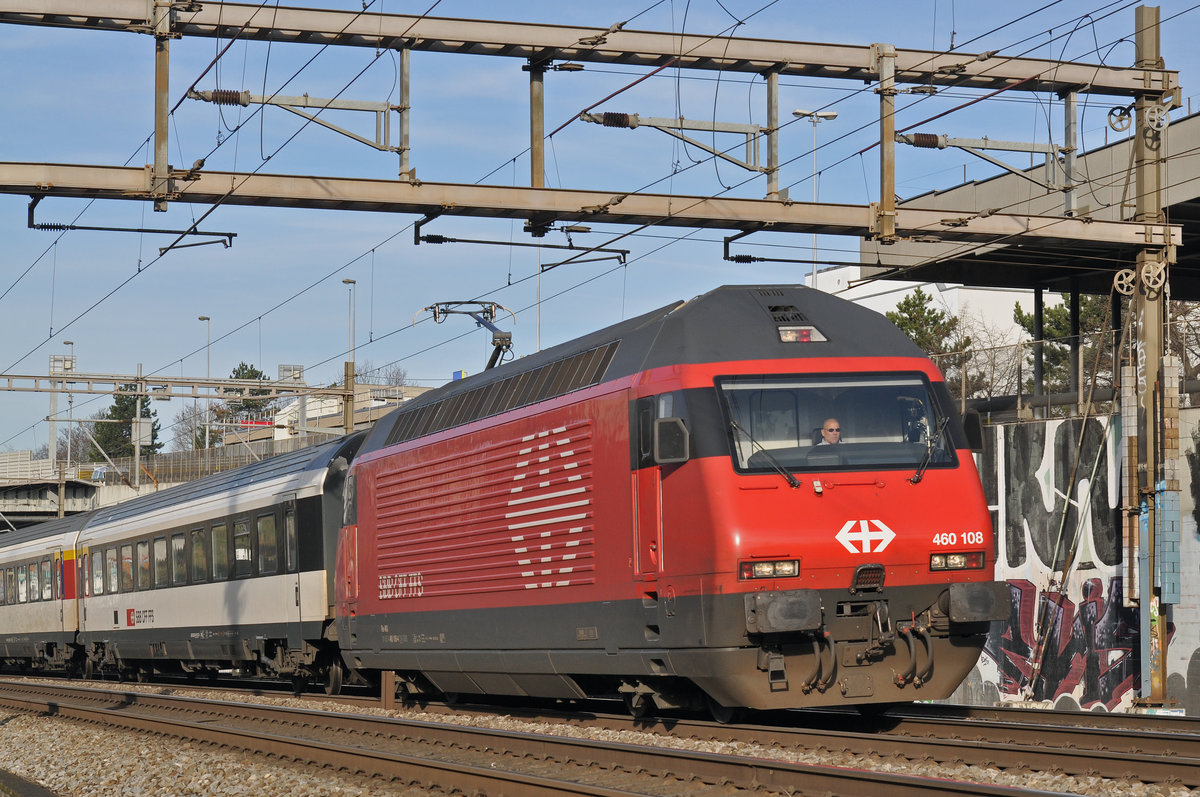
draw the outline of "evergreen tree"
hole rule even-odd
[[[230,399],[225,402],[223,408],[219,408],[215,414],[221,420],[227,422],[234,422],[258,419],[273,409],[273,399]],[[243,361],[234,368],[230,375],[230,379],[268,381],[268,376],[258,368]],[[250,395],[266,395],[269,390],[250,390]]]
[[[970,347],[970,338],[962,336],[959,329],[959,319],[955,316],[932,306],[933,297],[918,287],[914,292],[900,301],[895,310],[885,314],[888,319],[913,340],[916,345],[932,357],[950,352],[960,352]]]
[[[1079,322],[1081,341],[1080,350],[1084,375],[1084,391],[1090,383],[1094,371],[1097,386],[1109,386],[1113,385],[1112,339],[1102,334],[1111,323],[1108,296],[1080,296]],[[1063,304],[1044,308],[1043,313],[1043,357],[1046,393],[1067,392],[1071,380],[1070,369],[1071,334],[1069,296],[1062,293]],[[1014,304],[1013,318],[1034,340],[1038,339],[1033,314],[1024,312],[1019,304]],[[1025,365],[1027,375],[1023,389],[1030,392],[1033,388],[1032,367],[1035,352],[1030,346]],[[1098,354],[1096,348],[1098,341],[1102,347]]]
[[[106,422],[94,424],[93,435],[96,441],[110,458],[133,457],[132,422],[136,411],[137,397],[133,395],[116,395],[109,409],[99,413],[96,419],[115,422]],[[162,443],[158,442],[160,427],[155,412],[151,409],[148,397],[142,396],[141,418],[151,420],[151,443],[141,447],[141,454],[157,453],[162,447]],[[87,459],[102,460],[102,454],[90,445]],[[120,386],[120,390],[133,391],[137,389],[137,385],[129,384]]]
[[[952,392],[956,395],[964,389],[969,397],[981,391],[983,376],[970,371],[972,339],[965,332],[958,317],[933,306],[933,298],[919,287],[898,303],[895,311],[890,311],[885,314],[888,319],[913,340],[915,344],[933,359],[943,374]]]

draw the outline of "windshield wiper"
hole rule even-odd
[[[926,451],[915,473],[909,480],[914,485],[919,483],[923,478],[924,473],[931,461],[934,449],[939,446],[941,438],[949,419],[949,416],[943,416],[938,422],[934,434],[928,439]]]
[[[775,458],[771,453],[755,440],[753,436],[739,425],[736,420],[730,419],[731,428],[745,436],[752,446],[758,450],[769,464],[784,477],[791,488],[799,488],[801,485],[800,481]]]

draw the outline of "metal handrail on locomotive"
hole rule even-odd
[[[403,695],[511,695],[544,698],[622,697],[631,711],[708,706],[720,718],[736,708],[862,705],[948,697],[977,662],[991,621],[1009,617],[1009,587],[994,580],[995,545],[989,513],[971,453],[979,427],[961,420],[938,370],[908,338],[875,312],[802,286],[725,286],[445,386],[407,402],[367,432],[91,513],[0,536],[0,661],[28,668],[131,672],[224,670],[322,681],[335,692],[347,676],[377,684],[389,672]]]

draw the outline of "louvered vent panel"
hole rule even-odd
[[[447,596],[562,587],[594,583],[593,439],[591,421],[581,421],[460,453],[381,477],[377,482],[378,558],[381,576],[394,575],[403,583],[420,583],[420,596]]]

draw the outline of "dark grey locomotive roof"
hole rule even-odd
[[[426,393],[380,420],[369,434],[362,450],[368,451],[554,397],[595,384],[663,366],[714,362],[794,358],[887,356],[924,357],[923,352],[881,314],[805,286],[723,286],[689,301],[676,303]],[[799,344],[781,341],[779,326],[812,325],[826,340]]]
[[[94,524],[102,524],[156,512],[193,500],[237,491],[250,485],[310,470],[326,469],[335,458],[340,455],[350,459],[358,446],[352,445],[362,439],[362,433],[338,438],[330,442],[270,458],[236,469],[225,471],[98,510],[94,514]]]

